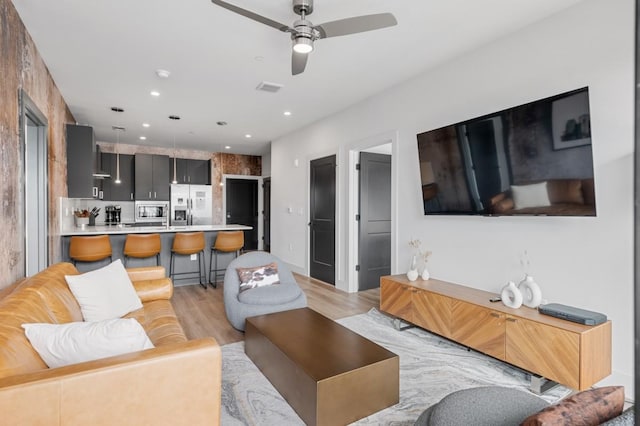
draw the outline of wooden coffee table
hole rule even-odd
[[[309,425],[335,425],[348,424],[399,402],[399,359],[397,355],[308,308],[303,308],[283,312],[247,318],[245,332],[245,352],[304,421]]]

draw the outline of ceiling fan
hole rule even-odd
[[[308,55],[313,49],[313,44],[316,40],[331,37],[335,37],[384,28],[396,25],[397,21],[393,14],[389,13],[374,14],[354,17],[327,22],[319,25],[314,25],[305,18],[313,12],[313,0],[293,0],[293,11],[302,18],[295,21],[291,27],[221,0],[210,0],[215,4],[234,12],[281,31],[290,33],[293,42],[292,63],[292,76],[302,73],[306,66]]]

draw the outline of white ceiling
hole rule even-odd
[[[573,5],[580,0],[316,0],[314,13],[308,17],[315,24],[365,14],[391,12],[396,16],[399,25],[386,29],[317,41],[304,74],[291,76],[291,42],[288,35],[214,5],[208,0],[12,0],[77,121],[94,127],[98,141],[115,142],[114,124],[127,129],[120,139],[124,143],[171,147],[175,137],[179,148],[224,152],[224,145],[231,145],[230,153],[259,154],[268,152],[269,142],[397,84],[455,57]],[[292,12],[291,0],[228,0],[233,4],[289,25],[299,17]],[[281,84],[285,87],[277,94],[255,91],[261,80]],[[158,78],[154,71],[160,68],[169,70],[172,76],[165,80]],[[172,114],[182,116],[178,123],[167,119]],[[118,114],[109,109],[114,105],[126,110]],[[161,97],[150,96],[150,90],[159,90]],[[228,126],[217,126],[216,121],[226,121]],[[143,121],[152,124],[147,130],[142,127]],[[293,113],[288,118],[282,114],[286,109]]]

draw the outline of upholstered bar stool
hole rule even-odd
[[[160,265],[161,239],[160,234],[154,233],[156,234],[128,234],[125,241],[123,253],[124,255],[125,266],[128,258],[135,258],[142,259],[156,256],[156,266]]]
[[[213,247],[211,248],[210,257],[209,283],[215,288],[217,287],[217,280],[219,276],[224,277],[225,268],[218,269],[218,253],[235,253],[234,258],[238,256],[244,245],[244,231],[220,231],[217,235]],[[212,258],[215,254],[215,265],[213,269],[211,269],[212,262]],[[211,278],[212,271],[214,275],[213,282]],[[218,273],[222,270],[222,274]]]
[[[202,276],[204,270],[206,273],[206,267],[200,265],[205,262],[204,256],[205,241],[204,232],[193,232],[191,233],[177,233],[175,236],[172,247],[170,263],[170,275],[173,280],[176,275],[194,274],[197,271],[192,271],[176,273],[174,270],[174,260],[176,255],[185,256],[190,256],[197,253],[198,259],[198,267],[199,283],[206,289],[206,283],[203,283]]]
[[[109,236],[107,235],[100,235],[96,236],[72,236],[70,240],[69,251],[69,256],[75,266],[79,262],[97,262],[108,258],[112,261],[112,249]]]

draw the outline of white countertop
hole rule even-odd
[[[208,231],[222,231],[245,230],[252,230],[251,226],[228,224],[230,225],[202,225],[180,226],[141,226],[139,227],[126,225],[108,225],[86,226],[84,228],[74,227],[61,230],[61,236],[109,234],[122,234],[145,233],[166,233],[185,232]]]

